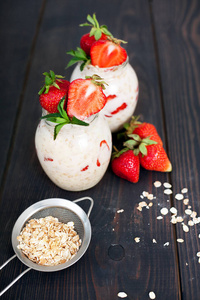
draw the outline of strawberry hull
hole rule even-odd
[[[98,114],[87,119],[86,121],[91,123],[89,126],[84,126],[69,124],[64,125],[60,131],[56,139],[54,141],[54,129],[55,123],[52,123],[45,120],[41,120],[37,128],[35,138],[35,144],[38,158],[43,169],[47,175],[56,185],[65,190],[74,191],[79,191],[88,189],[96,185],[101,180],[105,173],[109,164],[112,148],[111,133],[108,124],[102,116]]]
[[[100,68],[91,64],[84,67],[83,71],[80,71],[80,64],[78,63],[73,72],[71,76],[70,81],[72,81],[78,78],[85,78],[85,76],[91,76],[95,74],[99,75],[108,85],[105,85],[106,89],[105,88],[104,92],[107,98],[107,102],[105,106],[100,113],[104,115],[112,132],[115,132],[123,128],[123,124],[129,121],[135,110],[137,104],[139,89],[137,76],[131,65],[129,64],[128,59],[123,64],[109,68]]]

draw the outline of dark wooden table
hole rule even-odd
[[[1,85],[0,150],[0,265],[14,254],[11,243],[11,232],[16,219],[30,205],[40,200],[53,197],[65,198],[71,200],[84,196],[93,197],[95,204],[90,217],[92,229],[92,239],[86,254],[73,266],[60,272],[44,273],[32,270],[25,275],[3,295],[2,299],[37,299],[101,300],[120,299],[118,293],[123,291],[128,296],[124,299],[149,299],[149,292],[154,291],[156,299],[185,300],[200,300],[200,265],[197,254],[200,250],[200,222],[189,226],[189,232],[184,232],[182,223],[186,223],[192,218],[185,213],[187,206],[200,217],[200,121],[200,2],[196,0],[112,0],[108,1],[74,0],[49,0],[19,1],[9,0],[0,2],[0,42]],[[37,92],[40,88],[43,78],[42,73],[51,69],[69,79],[73,68],[65,69],[69,59],[65,52],[77,48],[81,35],[87,32],[78,25],[85,22],[87,14],[96,13],[100,24],[106,24],[114,36],[129,41],[126,46],[131,64],[138,75],[140,88],[139,99],[135,114],[140,114],[142,120],[153,123],[157,128],[174,168],[170,174],[141,170],[140,181],[135,185],[115,176],[109,167],[102,181],[92,189],[82,192],[70,192],[62,190],[54,185],[43,172],[37,158],[34,143],[35,132],[41,113]],[[0,291],[27,268],[16,258],[0,272]],[[178,209],[178,215],[183,217],[183,221],[173,225],[171,221],[171,212],[157,219],[163,206],[169,209],[173,206]],[[139,211],[138,202],[150,200],[140,198],[144,191],[154,194],[153,206]],[[183,197],[190,200],[188,205],[174,197],[184,188],[189,189]],[[173,192],[170,196],[164,194],[164,182],[171,183]],[[157,189],[154,185],[154,181],[160,181],[163,185]],[[176,241],[182,239],[182,244]]]

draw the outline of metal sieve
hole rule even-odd
[[[47,199],[37,202],[31,206],[26,209],[19,217],[16,222],[13,228],[12,235],[12,244],[15,254],[9,259],[1,266],[0,265],[0,270],[15,257],[19,258],[23,264],[29,267],[24,271],[9,284],[4,290],[0,292],[0,296],[4,293],[18,280],[27,272],[32,269],[39,271],[48,272],[52,272],[61,270],[69,267],[78,261],[83,255],[86,251],[89,245],[91,238],[91,225],[89,220],[89,216],[91,212],[94,203],[92,198],[88,197],[84,197],[72,201],[64,199],[58,198],[53,198]],[[66,223],[73,221],[74,223],[74,227],[82,241],[81,245],[76,255],[70,260],[65,263],[53,266],[49,266],[39,265],[35,263],[30,260],[23,254],[21,250],[17,248],[18,244],[17,236],[19,235],[23,228],[29,220],[35,218],[35,219],[42,218],[47,216],[52,216],[58,218],[59,222]],[[90,205],[87,215],[81,207],[76,204],[76,202],[84,201],[85,200],[90,200]]]

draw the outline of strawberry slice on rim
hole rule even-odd
[[[105,82],[101,81],[100,82],[101,78],[97,75],[93,75],[92,77],[86,77],[86,79],[77,79],[71,82],[69,88],[68,94],[67,111],[68,116],[71,117],[75,116],[77,119],[84,120],[90,116],[97,113],[105,106],[106,102],[106,97],[103,91]]]
[[[101,67],[102,68],[106,68],[114,66],[119,65],[126,61],[127,57],[127,53],[125,49],[124,48],[120,46],[120,42],[124,42],[122,41],[111,38],[106,39],[108,40],[100,40],[94,43],[91,48],[90,52],[91,60],[92,65]]]

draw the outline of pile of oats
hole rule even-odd
[[[81,244],[81,240],[78,235],[74,228],[74,222],[69,222],[66,224],[59,222],[58,219],[51,216],[46,216],[48,217],[37,219],[31,219],[25,226],[20,234],[17,238],[19,242],[18,248],[32,261],[40,265],[52,266],[64,263],[68,261],[74,257],[79,249]]]

